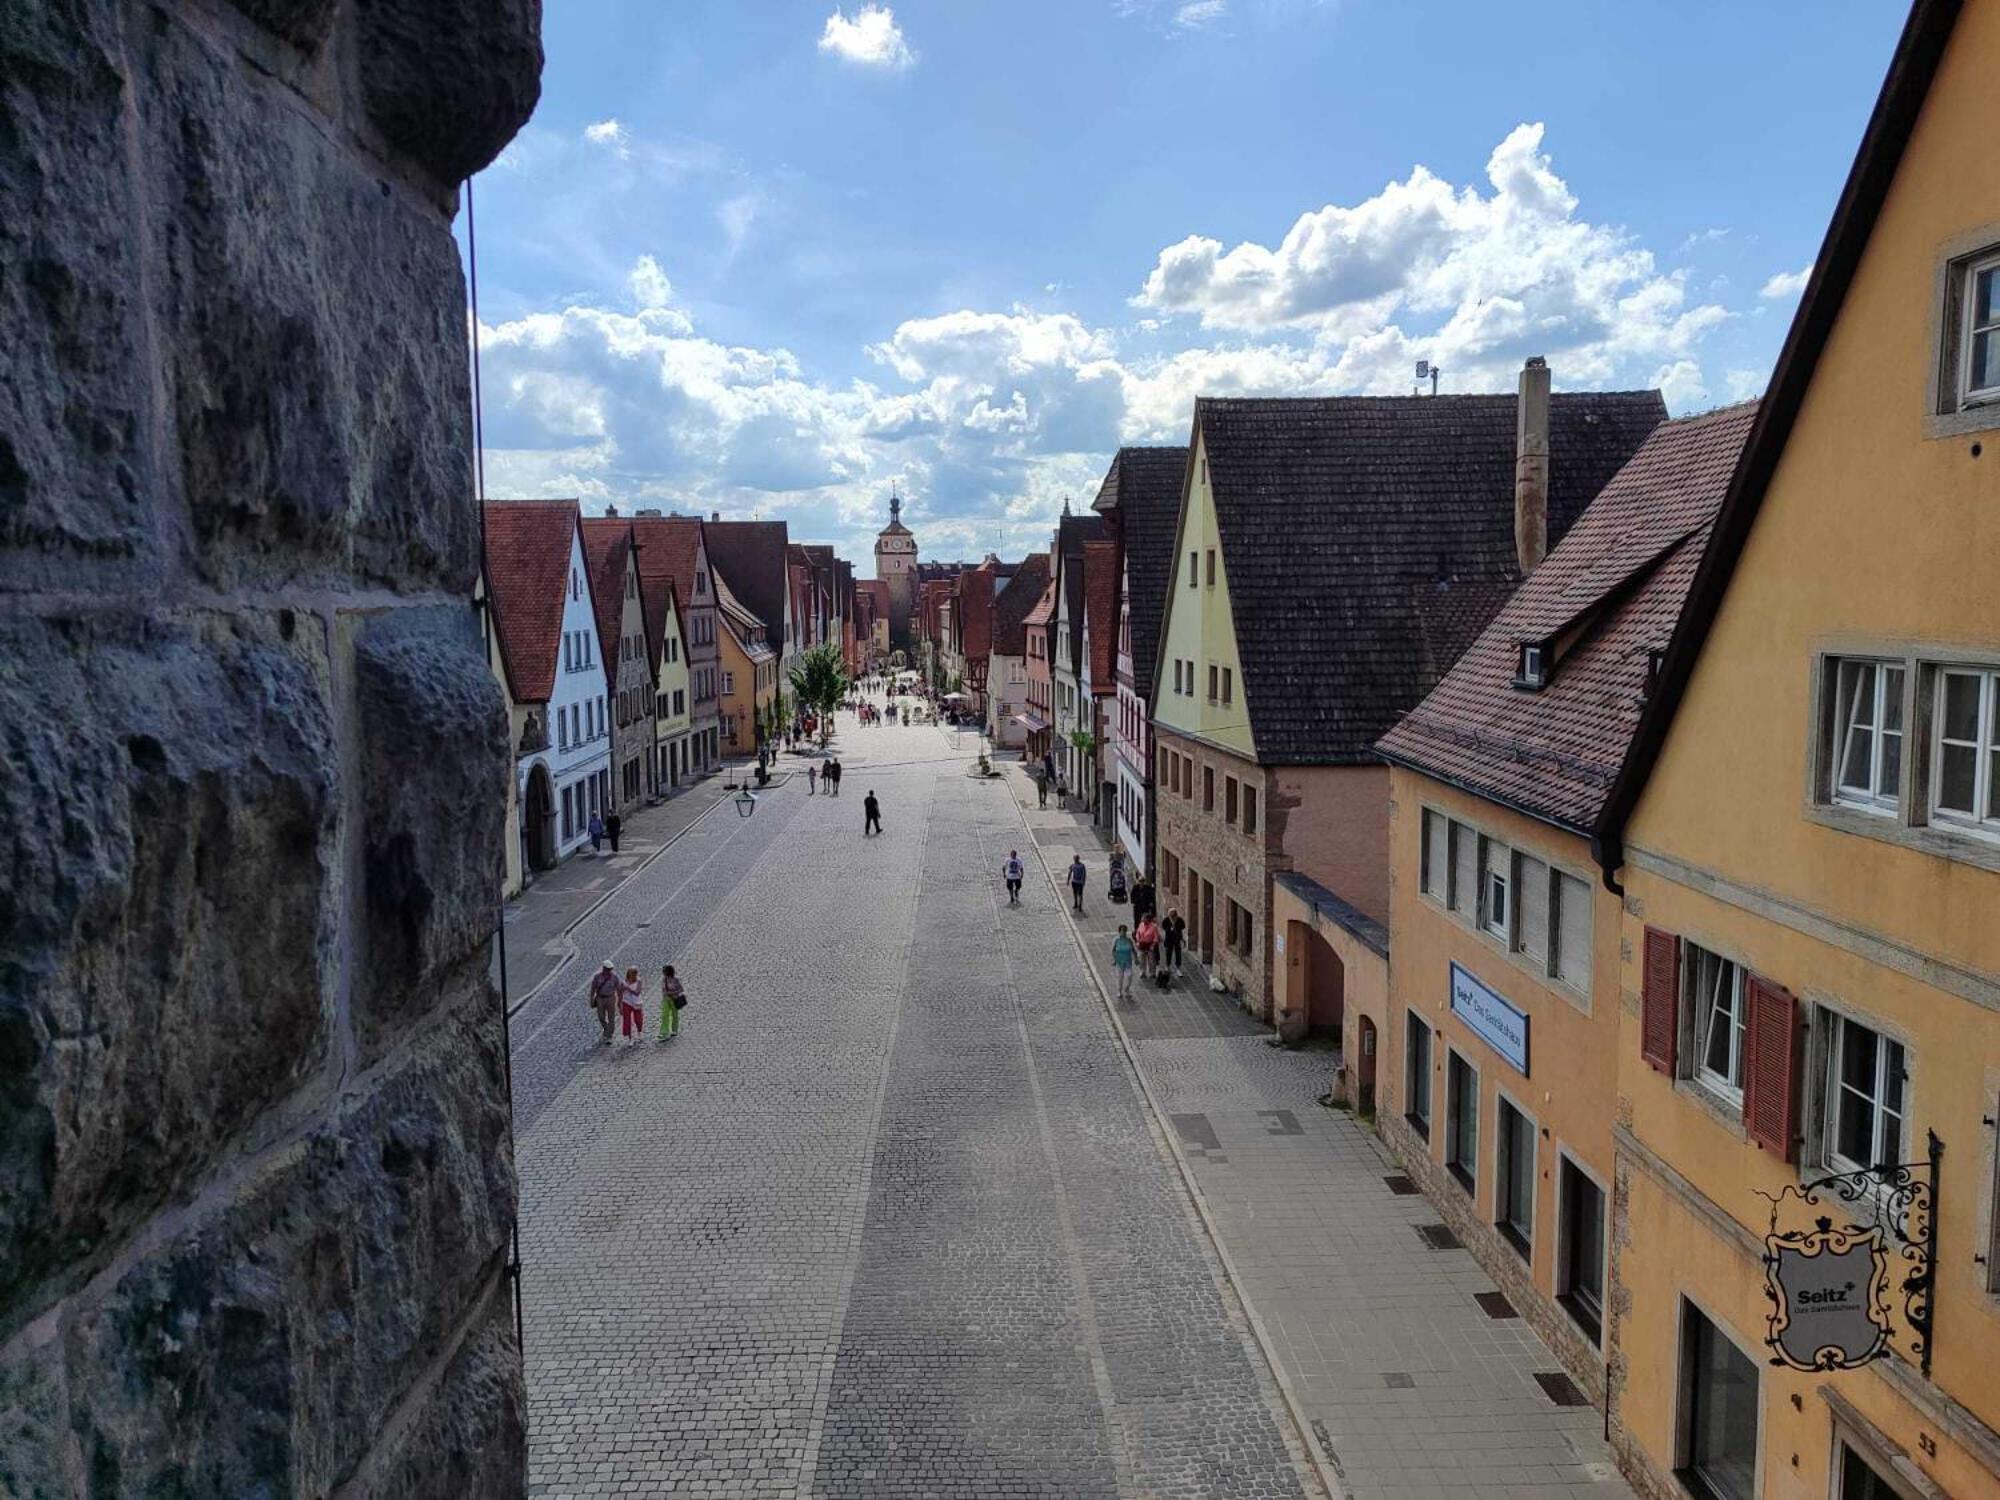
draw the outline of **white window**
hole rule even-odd
[[[1936,695],[1936,740],[1932,773],[1932,812],[1937,818],[2000,832],[2000,671],[1940,669]]]
[[[1556,880],[1556,910],[1555,975],[1576,989],[1588,994],[1591,984],[1592,918],[1591,886],[1586,881],[1558,872]]]
[[[1839,660],[1833,664],[1837,674],[1832,771],[1833,796],[1838,801],[1876,808],[1892,809],[1897,805],[1903,746],[1903,694],[1906,672],[1900,664],[1861,660]]]
[[[1505,942],[1511,941],[1511,852],[1496,840],[1481,838],[1480,843],[1481,855],[1480,922],[1487,932]]]
[[[1516,906],[1516,928],[1515,945],[1519,951],[1544,964],[1547,960],[1550,907],[1550,872],[1546,864],[1524,853],[1517,853]]]
[[[723,675],[723,693],[728,694],[734,693],[734,676],[733,671],[724,670]]]
[[[1828,1109],[1828,1156],[1839,1169],[1859,1170],[1902,1160],[1904,1114],[1905,1056],[1903,1046],[1845,1015],[1834,1016]]]
[[[1964,353],[1959,388],[1961,405],[2000,399],[2000,254],[1973,261],[1964,267],[1965,282],[1962,295],[1966,315],[1962,337]]]
[[[1747,1019],[1744,973],[1739,966],[1691,943],[1684,944],[1683,970],[1685,987],[1684,1012],[1694,1018],[1694,1077],[1738,1099],[1743,1087],[1743,1058]]]
[[[1425,809],[1422,816],[1420,867],[1420,890],[1441,900],[1446,899],[1448,887],[1448,861],[1449,821],[1435,810]]]

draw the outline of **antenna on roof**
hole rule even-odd
[[[1420,383],[1427,378],[1431,384],[1431,394],[1434,398],[1438,393],[1438,383],[1442,368],[1426,358],[1416,361],[1415,372],[1416,378]]]

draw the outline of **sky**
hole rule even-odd
[[[1684,0],[1673,8],[1584,0],[1504,4],[1398,0],[679,0],[562,0],[545,8],[543,97],[531,122],[474,184],[487,493],[580,496],[588,512],[646,506],[787,521],[794,540],[833,542],[865,575],[893,486],[926,559],[1013,557],[1043,547],[1065,501],[1087,507],[1118,445],[1187,440],[1196,395],[1410,394],[1417,359],[1440,365],[1442,392],[1510,390],[1525,356],[1547,356],[1557,389],[1659,387],[1677,416],[1759,395],[1781,344],[1904,19],[1894,0]]]

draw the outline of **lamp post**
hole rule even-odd
[[[746,784],[734,799],[739,817],[747,818],[753,815],[756,807],[757,799],[753,791]]]

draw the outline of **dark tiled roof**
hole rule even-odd
[[[1056,541],[1056,565],[1060,567],[1058,611],[1068,625],[1071,658],[1066,667],[1073,675],[1080,670],[1084,609],[1083,549],[1088,542],[1107,539],[1111,534],[1109,525],[1103,516],[1066,514],[1059,519]]]
[[[1187,448],[1179,447],[1126,447],[1114,459],[1092,508],[1116,514],[1123,548],[1129,600],[1134,679],[1143,694],[1150,695],[1162,613],[1171,579],[1176,528],[1187,460]]]
[[[1085,598],[1091,651],[1089,667],[1093,695],[1099,696],[1116,693],[1117,596],[1119,563],[1119,543],[1109,539],[1085,543],[1084,549]]]
[[[591,574],[594,606],[602,656],[615,685],[627,569],[633,542],[632,522],[626,518],[584,518],[582,525],[585,559]]]
[[[1272,874],[1273,882],[1289,891],[1320,915],[1354,936],[1378,956],[1388,959],[1390,944],[1388,929],[1318,883],[1295,871],[1279,871]]]
[[[1752,402],[1659,426],[1423,702],[1380,742],[1382,755],[1580,833],[1588,833],[1626,756],[1647,695],[1651,654],[1669,641],[1758,407]],[[1533,693],[1514,688],[1523,643],[1548,643],[1554,665],[1546,687]]]
[[[726,521],[704,523],[704,538],[712,568],[726,579],[739,600],[760,618],[773,642],[783,637],[787,575],[788,526],[784,521]]]
[[[992,652],[999,655],[1025,656],[1025,622],[1046,589],[1049,577],[1047,553],[1032,553],[1022,562],[995,601]]]
[[[1260,759],[1269,764],[1366,763],[1375,741],[1432,688],[1519,580],[1513,531],[1516,397],[1467,395],[1429,398],[1200,399],[1194,421],[1205,442],[1252,730]],[[1666,414],[1657,391],[1557,394],[1551,399],[1549,537],[1554,543]]]
[[[572,550],[580,511],[576,500],[496,500],[485,503],[485,525],[488,578],[496,625],[500,632],[503,654],[515,679],[512,685],[519,703],[546,703],[550,697],[555,678]]]

